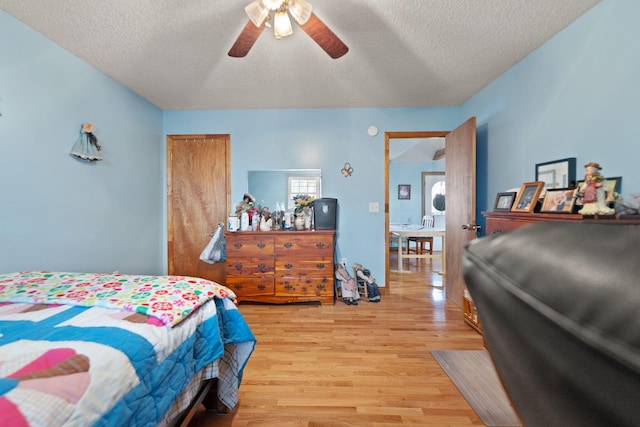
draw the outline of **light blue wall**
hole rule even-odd
[[[436,131],[453,129],[473,114],[478,117],[478,211],[492,208],[496,193],[534,179],[534,164],[564,157],[577,157],[579,166],[589,161],[599,161],[606,176],[623,176],[623,196],[640,191],[640,176],[637,171],[640,148],[636,119],[640,94],[640,27],[636,25],[640,4],[634,0],[603,0],[580,19],[515,66],[459,108],[185,111],[161,111],[1,11],[0,16],[0,227],[0,272],[37,268],[68,270],[156,273],[166,269],[165,138],[167,134],[222,133],[231,135],[232,165],[232,194],[235,202],[240,200],[247,185],[247,170],[291,168],[319,168],[323,170],[323,196],[337,198],[340,205],[338,255],[368,265],[376,278],[384,277],[384,171],[383,144],[385,131]],[[77,163],[67,156],[82,122],[93,122],[104,148],[105,162],[89,165]],[[353,176],[345,179],[339,171],[347,161],[355,168]],[[368,213],[368,203],[380,202],[381,213]],[[379,136],[369,137],[366,131],[371,124],[379,127]]]
[[[164,134],[185,134],[202,133],[231,135],[231,174],[233,204],[239,202],[247,188],[247,173],[251,170],[313,168],[322,169],[323,197],[338,198],[337,259],[347,258],[349,263],[358,262],[370,268],[374,276],[383,284],[384,276],[384,132],[399,131],[440,131],[453,129],[464,121],[457,108],[415,109],[318,109],[294,110],[178,111],[164,111]],[[346,161],[354,168],[353,176],[345,178],[340,172]],[[374,124],[381,130],[375,138],[368,136],[367,128]],[[369,202],[379,202],[381,212],[369,213]],[[259,201],[262,195],[252,194]]]
[[[157,274],[162,273],[162,172],[161,165],[162,115],[160,110],[5,13],[0,12],[0,273],[36,269],[72,271],[140,273]],[[104,161],[90,164],[80,162],[68,155],[84,121],[96,125],[96,135],[103,148]]]
[[[636,21],[640,15],[640,2],[633,0],[603,0],[562,32],[508,71],[462,106],[463,116],[477,115],[478,135],[479,209],[493,209],[496,194],[535,179],[535,163],[570,157],[577,157],[577,178],[581,179],[584,173],[583,164],[593,161],[600,163],[604,176],[622,176],[622,193],[625,198],[640,191],[640,139],[638,121],[640,93],[640,26]]]
[[[391,161],[389,167],[389,219],[390,223],[401,223],[420,224],[422,220],[422,172],[445,172],[445,165],[444,161],[436,162],[414,163],[395,162]],[[398,199],[398,185],[407,184],[411,185],[411,200],[402,200]]]

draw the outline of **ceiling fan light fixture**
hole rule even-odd
[[[256,0],[251,3],[245,7],[245,11],[249,18],[253,23],[257,27],[261,27],[264,22],[267,18],[270,12],[269,8],[265,6],[262,0]]]
[[[288,8],[289,12],[299,25],[304,25],[309,19],[311,15],[312,11],[312,7],[310,3],[305,0],[288,0]]]
[[[245,7],[249,20],[229,51],[228,56],[238,58],[245,57],[266,27],[273,27],[275,39],[279,39],[293,34],[291,17],[299,24],[300,28],[320,46],[331,58],[336,59],[341,57],[347,53],[349,49],[317,16],[313,13],[311,4],[306,0],[252,0],[250,4]]]
[[[286,0],[260,0],[265,7],[270,9],[272,10],[276,10],[282,6],[285,1]]]
[[[277,11],[274,16],[274,34],[277,39],[291,35],[293,32],[291,22],[288,15],[286,11]]]

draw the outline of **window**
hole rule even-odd
[[[431,215],[445,215],[446,210],[445,197],[445,181],[438,181],[432,186],[431,191]]]
[[[314,199],[321,197],[320,184],[320,177],[289,176],[288,179],[288,200],[287,209],[292,210],[294,207],[293,197],[300,194],[304,194],[308,195]]]

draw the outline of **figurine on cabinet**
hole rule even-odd
[[[244,193],[243,200],[235,205],[235,212],[236,216],[240,216],[244,212],[248,213],[254,208],[255,204],[255,199],[252,195],[248,193]]]
[[[613,215],[616,211],[606,205],[606,198],[604,184],[605,177],[600,173],[601,168],[599,164],[594,162],[585,164],[585,175],[584,182],[579,190],[582,194],[582,200],[583,206],[578,213],[584,215]]]

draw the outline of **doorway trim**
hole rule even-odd
[[[390,278],[390,272],[391,268],[389,258],[390,233],[389,218],[389,148],[391,139],[405,139],[446,137],[451,132],[447,131],[403,131],[401,132],[385,132],[384,137],[384,173],[385,187],[384,191],[385,195],[384,212],[385,227],[384,228],[385,252],[385,282],[384,293],[389,295],[391,291]]]

